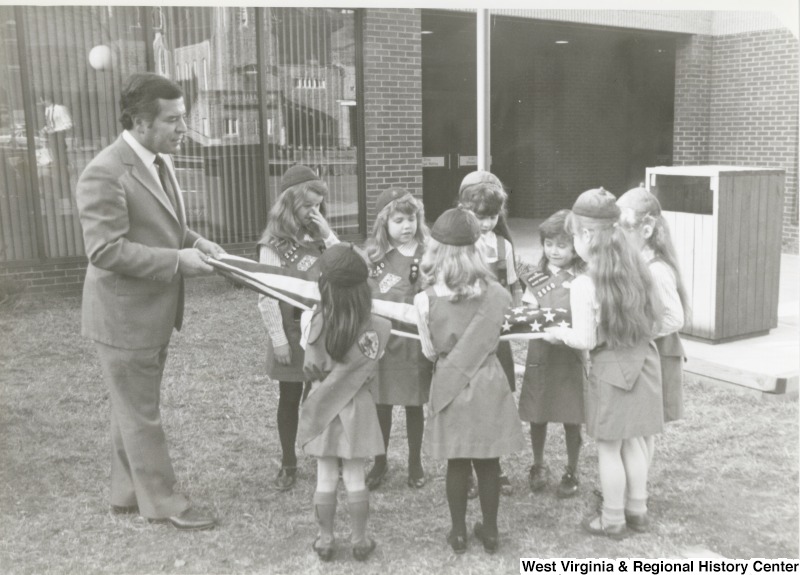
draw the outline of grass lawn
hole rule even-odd
[[[108,510],[110,455],[108,396],[92,344],[79,336],[80,298],[54,297],[45,302],[22,302],[0,308],[0,426],[0,572],[5,573],[478,573],[518,573],[520,557],[675,557],[683,547],[703,546],[727,557],[798,557],[798,402],[766,400],[686,381],[686,418],[670,425],[659,439],[651,479],[651,531],[617,542],[584,534],[578,524],[598,504],[592,491],[597,482],[595,444],[588,438],[582,456],[579,497],[564,501],[555,499],[555,486],[565,461],[562,430],[553,424],[546,450],[554,480],[547,493],[531,495],[526,484],[531,449],[501,460],[515,487],[515,494],[502,499],[500,513],[501,549],[489,557],[474,538],[466,555],[456,557],[444,540],[450,521],[444,493],[444,462],[423,459],[430,482],[421,491],[407,488],[404,415],[397,408],[390,452],[390,477],[371,499],[371,529],[379,547],[367,564],[357,564],[350,555],[345,497],[340,487],[337,533],[339,549],[333,563],[321,565],[310,547],[316,531],[311,505],[315,460],[301,455],[299,483],[288,495],[274,492],[268,487],[279,466],[280,453],[275,420],[278,388],[264,375],[264,332],[253,292],[233,288],[220,278],[190,281],[184,330],[173,337],[162,390],[162,414],[180,487],[198,506],[215,514],[221,523],[215,531],[184,533],[166,525],[153,525],[138,517],[114,516]],[[469,512],[470,523],[480,518],[478,501],[472,501]]]

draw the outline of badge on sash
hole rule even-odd
[[[379,289],[381,293],[386,293],[395,285],[402,279],[398,276],[392,273],[388,273],[379,281]]]
[[[372,360],[377,359],[379,348],[379,341],[377,332],[373,330],[370,330],[362,333],[357,342],[360,350],[366,357]]]
[[[312,267],[315,263],[318,258],[310,255],[306,255],[297,263],[297,269],[300,271],[306,271]]]

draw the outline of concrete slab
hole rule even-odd
[[[781,260],[778,315],[778,326],[765,335],[726,343],[713,344],[683,339],[688,358],[685,371],[704,383],[730,385],[759,393],[797,396],[800,377],[800,256],[793,254],[782,254]],[[509,223],[518,257],[530,263],[537,263],[541,256],[538,227],[542,219],[509,218]]]

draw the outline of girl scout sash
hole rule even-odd
[[[324,431],[358,392],[377,371],[378,363],[389,337],[390,327],[388,320],[374,317],[368,322],[352,347],[347,353],[342,362],[334,362],[324,351],[324,338],[320,336],[323,325],[322,314],[315,314],[311,320],[309,341],[315,341],[307,346],[304,367],[308,373],[327,374],[323,376],[322,383],[313,388],[303,404],[303,410],[308,410],[314,417],[300,417],[297,436],[300,445],[304,446]]]
[[[496,348],[498,340],[495,334],[499,335],[504,319],[504,311],[509,304],[510,296],[507,290],[497,283],[491,283],[482,297],[480,305],[456,344],[446,356],[440,356],[435,364],[434,378],[430,395],[430,406],[433,414],[438,413],[451,403],[455,398],[471,380]],[[503,372],[498,364],[499,373]]]

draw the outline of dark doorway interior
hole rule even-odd
[[[422,11],[422,94],[423,168],[423,199],[428,220],[434,221],[442,212],[455,204],[459,185],[464,175],[477,168],[472,162],[477,157],[476,42],[476,23],[474,14],[447,13]]]
[[[492,169],[512,191],[509,212],[516,217],[545,217],[571,204],[587,188],[603,186],[617,195],[643,181],[646,167],[672,163],[675,56],[675,35],[643,31],[571,25],[518,18],[493,17],[491,35],[492,124],[491,137]],[[463,166],[476,154],[475,15],[422,11],[423,155],[432,166],[423,168],[424,201],[430,219],[454,203],[460,178],[476,166]]]

